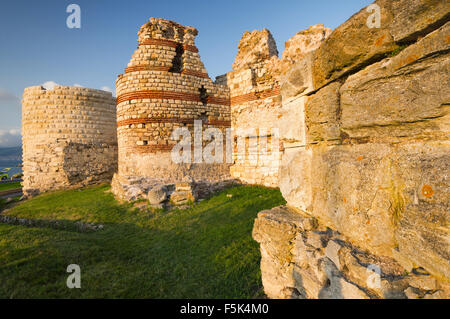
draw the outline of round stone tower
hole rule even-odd
[[[117,145],[115,99],[110,92],[79,87],[57,86],[50,90],[45,89],[40,86],[25,88],[22,103],[22,132],[23,154],[23,170],[24,176],[23,187],[25,195],[35,195],[44,191],[81,186],[97,182],[110,181],[117,167]]]
[[[191,163],[174,162],[171,156],[172,149],[179,141],[173,138],[172,133],[178,128],[187,128],[192,135],[192,148],[194,144],[194,124],[200,125],[199,143],[206,144],[202,140],[201,131],[212,127],[220,129],[225,140],[225,130],[230,127],[229,89],[225,86],[214,84],[209,77],[202,62],[194,41],[198,33],[196,29],[167,20],[152,18],[138,32],[139,45],[126,69],[124,74],[119,76],[116,82],[117,94],[117,116],[119,159],[118,178],[146,178],[158,180],[165,183],[177,182],[188,176],[197,181],[220,181],[229,178],[229,165],[224,160],[206,164],[203,160],[194,162],[194,150]]]

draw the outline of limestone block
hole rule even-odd
[[[436,278],[433,277],[427,274],[410,274],[408,282],[411,287],[412,287],[424,290],[434,291],[438,289],[438,284]]]
[[[285,73],[290,67],[290,66],[303,59],[311,52],[317,49],[328,36],[332,33],[331,29],[325,27],[321,24],[317,24],[309,27],[308,29],[300,31],[297,33],[287,41],[285,43],[285,48],[282,54],[281,65],[280,73]]]
[[[289,205],[303,211],[308,211],[312,203],[312,178],[316,178],[311,175],[312,162],[312,151],[303,147],[298,148],[286,149],[282,157],[279,173],[279,189]]]
[[[369,28],[367,21],[371,13],[367,12],[365,8],[354,15],[348,20],[334,30],[321,46],[314,52],[313,73],[313,82],[316,90],[333,80],[338,78],[344,74],[359,68],[367,62],[394,50],[397,47],[389,31],[389,27],[393,21],[392,13],[389,9],[389,4],[390,0],[383,0],[374,2],[379,5],[381,10],[381,21],[380,28]]]
[[[173,192],[170,196],[170,200],[173,204],[178,205],[182,205],[186,204],[190,202],[195,202],[195,197],[193,193],[189,191],[176,191],[178,192]]]
[[[431,135],[443,138],[450,129],[450,119],[448,109],[450,102],[450,81],[448,75],[450,71],[450,56],[447,52],[450,47],[447,37],[450,31],[450,23],[449,23],[404,50],[396,56],[372,65],[348,78],[341,89],[342,128],[350,137],[374,137],[413,136],[417,137]]]
[[[308,212],[326,224],[342,233],[356,244],[364,247],[374,253],[398,258],[399,254],[435,275],[449,278],[449,268],[448,264],[449,246],[441,243],[449,241],[448,232],[448,207],[449,189],[445,173],[449,159],[449,142],[418,142],[404,145],[368,144],[327,147],[314,146],[310,161],[314,179],[311,185],[312,200],[307,207],[304,202],[297,199],[305,193],[298,183],[296,188],[281,188],[287,199],[289,205]],[[290,168],[299,164],[288,166],[293,180],[303,179],[304,170]],[[393,247],[399,250],[394,257]],[[280,175],[283,182],[284,176],[282,170]]]
[[[280,114],[276,122],[279,129],[280,140],[284,143],[285,147],[289,147],[289,145],[295,144],[304,146],[306,143],[306,136],[305,113],[304,111],[305,107],[305,102],[307,98],[303,96],[297,97],[289,101],[283,101],[283,104],[280,110]]]
[[[306,139],[308,144],[310,143],[314,143],[326,140],[327,141],[340,139],[339,122],[340,103],[339,92],[341,84],[337,82],[334,82],[319,91],[307,99],[305,110],[305,120],[307,128]]]
[[[148,196],[149,203],[152,205],[157,205],[163,203],[167,198],[167,189],[165,185],[159,185],[154,187],[149,191]]]
[[[284,206],[273,210],[263,211],[259,213],[254,225],[253,232],[253,238],[261,244],[261,256],[262,254],[261,267],[262,277],[265,293],[271,298],[281,298],[286,297],[283,291],[285,287],[293,287],[295,281],[292,277],[292,272],[290,263],[291,257],[291,243],[296,235],[297,229],[302,227],[303,218],[299,215],[291,214]]]
[[[410,42],[432,31],[448,20],[450,6],[446,1],[438,0],[416,0],[412,1],[406,0],[393,1],[389,0],[378,0],[373,3],[380,7],[381,18],[380,27],[369,28],[367,21],[373,13],[362,9],[334,31],[315,53],[314,64],[314,85],[316,89],[347,73],[353,72],[393,51],[397,48],[396,42]]]
[[[395,42],[404,42],[413,41],[431,31],[435,28],[449,19],[450,15],[450,5],[448,1],[436,0],[404,0],[402,1],[390,1],[391,10],[394,14],[392,23],[390,27],[390,31]]]
[[[278,52],[275,41],[272,35],[268,29],[264,29],[261,31],[256,30],[251,33],[247,31],[243,34],[242,38],[239,43],[238,49],[238,53],[236,57],[233,65],[233,69],[236,70],[247,68],[252,65],[257,63],[268,59],[274,56],[278,56]]]
[[[262,279],[266,294],[269,298],[350,299],[387,298],[404,298],[406,289],[414,284],[411,275],[405,276],[404,271],[392,258],[370,254],[357,247],[353,246],[345,237],[332,230],[312,231],[305,229],[304,222],[307,217],[285,207],[277,207],[258,214],[253,232],[253,238],[260,243],[262,260],[261,265]],[[424,289],[431,287],[428,283],[423,284],[418,280],[416,286],[420,286],[419,291],[422,296],[428,291]],[[444,294],[449,289],[444,286],[436,285]],[[425,272],[421,278],[434,278]],[[378,267],[379,273],[373,273],[373,266]],[[378,275],[378,281],[373,279],[374,275]],[[319,229],[324,229],[324,225],[318,225]],[[327,255],[339,261],[332,261]]]
[[[312,52],[305,54],[302,58],[298,60],[288,69],[285,72],[281,73],[280,79],[281,93],[283,101],[301,94],[306,94],[312,92],[314,88],[313,83],[312,74],[313,56],[314,56]]]

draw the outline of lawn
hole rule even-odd
[[[24,202],[5,212],[10,216],[33,219],[57,219],[66,224],[73,224],[77,221],[102,224],[104,229],[91,232],[79,232],[77,228],[57,229],[43,226],[34,227],[0,224],[0,298],[231,298],[258,298],[263,296],[260,271],[260,256],[258,244],[251,237],[254,219],[259,211],[285,203],[279,191],[262,187],[238,186],[224,191],[186,210],[158,211],[141,212],[129,205],[120,205],[114,199],[107,184],[84,189],[50,193]],[[78,264],[81,268],[81,289],[68,289],[66,285],[67,276],[66,269],[69,264]]]
[[[4,183],[0,184],[0,191],[3,191],[13,189],[17,189],[22,188],[20,182],[13,182],[11,183]]]

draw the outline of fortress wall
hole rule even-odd
[[[119,175],[150,178],[170,183],[180,181],[188,175],[197,181],[218,181],[230,178],[229,165],[223,160],[219,163],[194,163],[192,151],[190,163],[175,163],[171,157],[172,148],[180,141],[171,136],[176,128],[187,128],[192,136],[191,144],[193,148],[194,126],[195,120],[202,121],[203,130],[210,128],[218,128],[225,138],[226,130],[231,124],[229,101],[229,91],[227,87],[214,84],[209,77],[201,61],[194,40],[198,32],[195,28],[183,26],[171,21],[153,18],[138,32],[139,46],[134,53],[125,71],[116,81],[117,93],[117,122],[119,153]],[[204,140],[200,142],[204,146],[209,142]]]
[[[245,146],[235,148],[234,155],[234,163],[231,169],[231,175],[244,183],[262,185],[270,187],[277,187],[278,165],[281,154],[278,149],[270,147],[268,140],[272,140],[274,125],[281,99],[279,93],[277,74],[270,66],[278,61],[278,53],[274,39],[268,30],[265,29],[261,31],[245,32],[239,43],[238,52],[233,67],[234,71],[218,77],[216,82],[227,85],[230,90],[231,113],[233,130],[238,140],[245,140]]]
[[[283,152],[279,174],[279,186],[288,206],[259,213],[252,236],[261,244],[261,271],[266,294],[273,298],[448,298],[450,291],[449,185],[448,180],[450,146],[449,133],[449,47],[450,8],[446,2],[437,0],[397,1],[378,0],[374,2],[380,9],[380,27],[369,27],[367,22],[373,12],[364,8],[339,27],[314,51],[308,53],[283,72],[280,82],[282,99],[280,124]]]
[[[246,146],[235,150],[234,163],[231,169],[232,176],[245,183],[262,185],[270,187],[278,187],[279,171],[283,149],[279,142],[280,133],[299,125],[295,123],[289,127],[282,123],[283,116],[291,117],[282,106],[280,81],[284,78],[286,72],[292,64],[305,54],[317,48],[324,39],[330,34],[331,30],[326,28],[322,25],[316,25],[296,34],[286,43],[282,58],[278,58],[278,51],[274,40],[270,32],[266,29],[261,31],[245,32],[239,43],[237,56],[233,65],[233,71],[217,78],[216,82],[226,85],[230,88],[230,95],[232,126],[238,138],[247,138]]]
[[[47,90],[39,86],[25,88],[22,103],[23,170],[24,174],[23,188],[26,195],[32,195],[46,191],[79,186],[93,183],[110,181],[117,166],[117,145],[115,123],[115,100],[110,92],[84,88],[61,86],[56,86],[51,90]]]

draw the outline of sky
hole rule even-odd
[[[115,91],[115,80],[123,71],[137,46],[137,31],[152,17],[165,18],[182,24],[196,27],[200,32],[195,41],[203,62],[212,79],[231,70],[241,36],[246,31],[269,29],[275,38],[281,56],[285,42],[299,31],[315,24],[323,24],[333,30],[373,0],[277,0],[227,0],[157,0],[47,0],[34,1],[24,0],[0,0],[0,148],[20,145],[21,99],[25,87],[55,83],[63,85],[73,85]],[[81,29],[69,29],[65,23],[69,15],[66,10],[71,3],[81,7]]]

